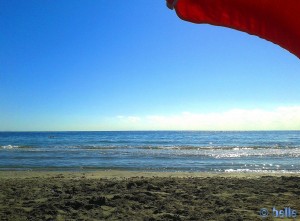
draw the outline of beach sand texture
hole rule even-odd
[[[266,208],[270,211],[275,206],[277,210],[289,207],[300,212],[300,177],[296,174],[283,175],[277,174],[217,173],[166,173],[117,171],[79,172],[12,172],[0,172],[0,220],[144,220],[266,220],[293,220],[291,219],[276,219],[272,216],[262,219],[259,214],[261,208]]]

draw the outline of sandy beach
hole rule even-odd
[[[277,220],[272,213],[273,206],[279,211],[289,208],[300,212],[300,174],[271,174],[243,173],[191,173],[137,172],[109,170],[111,171],[83,172],[49,172],[15,171],[0,171],[0,220],[144,220]],[[260,215],[261,208],[268,208],[269,216],[263,219]]]

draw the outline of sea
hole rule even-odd
[[[0,170],[69,171],[124,170],[134,171],[179,172],[237,172],[300,173],[300,131],[171,131],[115,131],[113,132],[0,132]]]

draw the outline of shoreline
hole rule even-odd
[[[282,173],[278,172],[238,172],[234,171],[226,172],[197,172],[193,171],[191,172],[179,171],[175,172],[161,171],[142,171],[122,170],[118,170],[113,169],[109,170],[88,170],[68,171],[52,170],[54,171],[42,170],[8,170],[0,171],[0,179],[9,178],[36,178],[40,177],[47,178],[60,176],[64,176],[64,178],[76,178],[84,176],[86,178],[93,179],[104,178],[108,179],[113,178],[126,178],[139,177],[143,178],[160,177],[176,177],[180,178],[193,177],[203,177],[201,178],[210,177],[224,177],[247,178],[258,178],[264,176],[271,176],[276,177],[287,176],[300,177],[300,173],[296,172],[286,172]]]

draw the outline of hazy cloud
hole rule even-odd
[[[224,112],[202,113],[194,113],[186,112],[175,115],[160,115],[138,116],[118,116],[119,123],[122,123],[122,128],[126,127],[126,124],[130,125],[130,129],[143,130],[300,130],[300,106],[294,106],[292,107],[279,107],[273,110],[255,109],[232,109]]]

